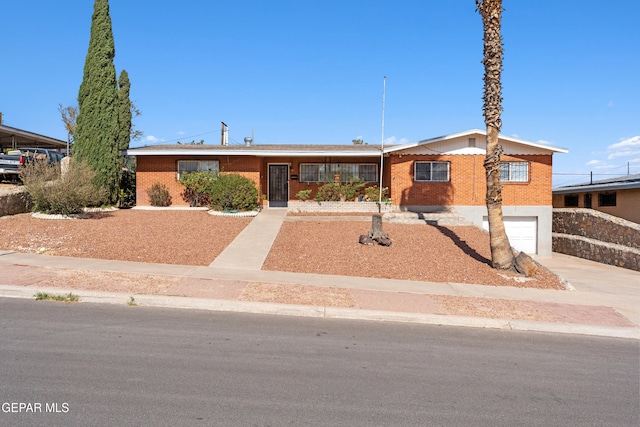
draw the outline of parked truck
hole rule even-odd
[[[19,175],[24,165],[37,160],[45,161],[51,164],[59,163],[65,155],[55,150],[39,148],[21,148],[19,149],[10,151],[6,154],[0,154],[0,180],[9,180],[15,182],[19,181]]]

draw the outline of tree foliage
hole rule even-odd
[[[63,123],[69,138],[69,142],[73,142],[75,133],[76,133],[78,109],[79,108],[70,106],[64,107],[60,103],[58,106],[58,110],[61,115],[61,119]]]
[[[122,70],[118,82],[118,89],[117,93],[118,97],[118,128],[119,128],[117,145],[119,151],[128,149],[131,137],[132,121],[132,116],[130,96],[130,81],[126,70]]]
[[[114,63],[115,49],[108,0],[95,0],[89,46],[85,62],[83,79],[79,91],[78,99],[79,111],[73,153],[78,160],[88,162],[96,171],[96,184],[106,189],[108,202],[113,202],[117,200],[122,162],[119,158],[118,143],[119,128],[118,117],[118,96],[116,74]]]
[[[123,69],[117,82],[114,62],[115,48],[108,0],[95,0],[88,52],[85,60],[84,73],[78,96],[78,106],[77,125],[73,134],[74,140],[73,154],[80,160],[88,162],[96,172],[96,183],[107,191],[106,201],[113,204],[118,200],[124,160],[122,151],[127,149],[131,139],[139,139],[143,133],[133,128],[132,117],[141,114],[130,100],[130,81],[127,72]],[[65,114],[73,110],[62,109],[61,113],[66,126]]]

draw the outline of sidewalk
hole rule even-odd
[[[571,290],[565,291],[452,283],[441,283],[296,273],[260,270],[263,263],[286,215],[286,209],[268,209],[259,214],[232,243],[208,266],[192,266],[143,263],[16,253],[0,250],[0,297],[32,298],[37,291],[59,294],[72,292],[80,296],[81,301],[125,304],[133,298],[137,305],[333,318],[409,322],[429,324],[579,334],[640,339],[640,272],[605,265],[560,254],[536,260],[567,281]]]
[[[73,292],[81,297],[81,301],[126,304],[132,296],[138,305],[334,318],[409,322],[442,325],[568,333],[640,339],[638,324],[640,301],[637,291],[633,291],[630,281],[609,287],[590,280],[587,274],[574,291],[557,291],[445,283],[419,282],[337,276],[313,275],[270,271],[229,269],[73,258],[6,252],[0,252],[0,297],[32,298],[37,291],[57,294]],[[243,299],[243,292],[255,288],[290,287],[303,294],[311,289],[314,298],[322,300],[323,290],[331,295],[333,302],[337,293],[355,302],[355,306],[314,304],[259,302]],[[104,272],[127,275],[137,284],[125,291],[115,292],[96,291],[91,281]],[[51,285],[53,275],[71,272],[87,272],[80,287],[65,287],[64,283],[70,276],[62,275],[63,283]],[[148,281],[157,282],[159,277],[167,278],[167,287],[156,294],[140,294],[135,290]],[[618,275],[637,282],[639,273],[622,271]],[[457,304],[453,313],[446,308],[452,302]],[[598,270],[600,265],[589,265],[591,270]],[[105,280],[114,280],[114,276],[107,276]],[[548,320],[530,320],[542,317]],[[619,287],[626,290],[618,294]]]

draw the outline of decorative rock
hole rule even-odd
[[[388,237],[381,237],[377,239],[376,238],[376,242],[380,245],[385,246],[390,246],[392,243],[391,239]]]
[[[528,277],[532,277],[536,274],[538,267],[534,260],[527,254],[521,251],[517,257],[516,256],[515,263],[515,267],[518,272]]]
[[[367,235],[360,235],[359,239],[359,243],[364,245],[373,246],[375,243],[373,239]]]

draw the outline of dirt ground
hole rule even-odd
[[[359,245],[358,240],[359,234],[367,234],[371,222],[349,221],[320,222],[310,217],[307,222],[285,222],[263,266],[265,270],[284,271],[439,282],[446,282],[553,289],[564,289],[558,277],[542,268],[534,278],[525,281],[521,276],[498,272],[491,267],[488,234],[474,227],[442,227],[426,225],[384,224],[384,228],[394,243],[388,247]],[[89,219],[75,220],[51,220],[35,218],[27,214],[0,217],[0,249],[29,253],[40,253],[63,256],[188,265],[209,265],[252,219],[211,216],[205,211],[183,210],[134,210],[93,213]]]

